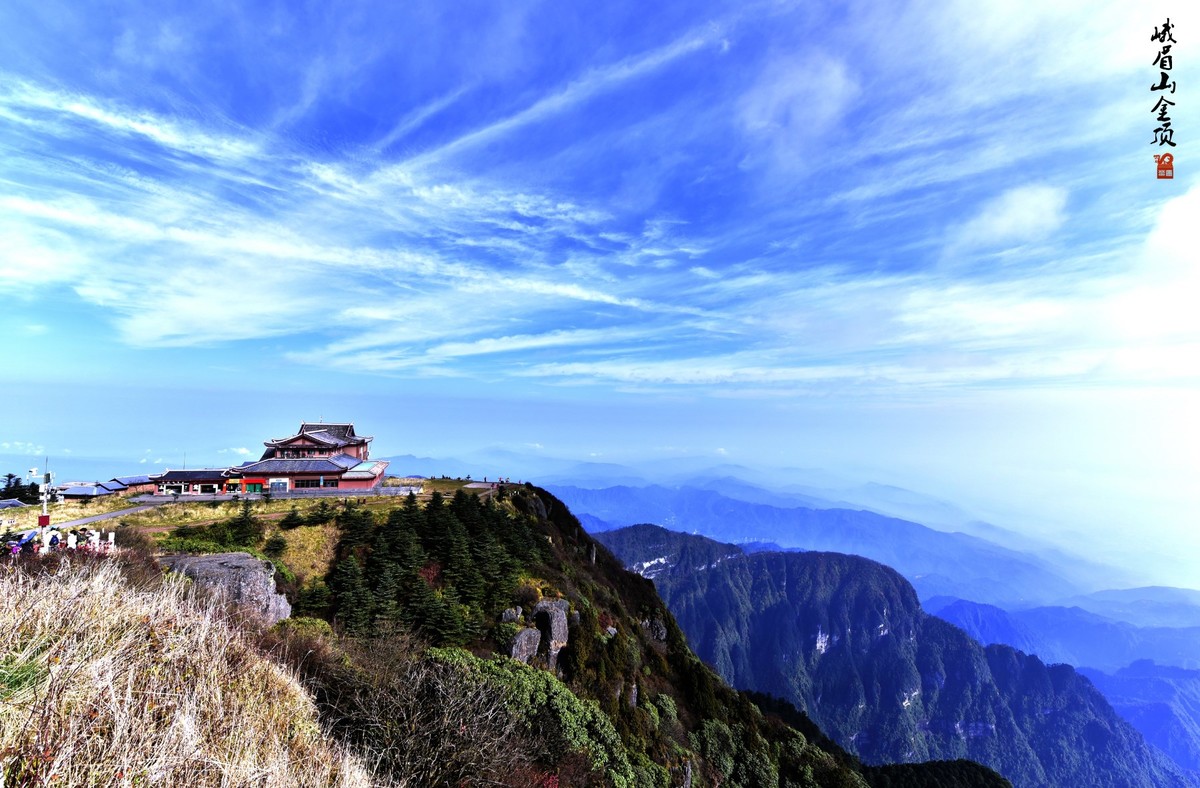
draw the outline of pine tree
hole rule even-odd
[[[422,631],[438,645],[456,645],[462,643],[466,632],[463,619],[459,610],[461,602],[453,588],[446,588],[437,600],[437,604],[433,607],[432,614],[424,624]]]
[[[471,555],[470,540],[465,528],[454,516],[447,518],[446,551],[444,566],[444,575],[449,583],[453,585],[467,605],[480,605],[483,599],[485,586],[482,578]]]
[[[380,631],[386,628],[386,623],[399,620],[399,602],[402,579],[394,563],[386,563],[371,579],[371,586],[374,605],[373,615],[374,619],[373,623],[375,631]]]
[[[323,499],[318,502],[317,506],[310,510],[305,518],[306,525],[319,525],[327,523],[334,518],[334,508],[325,500]]]
[[[347,557],[338,562],[331,575],[330,586],[334,596],[334,607],[336,619],[341,623],[347,633],[354,635],[367,635],[371,628],[373,604],[373,597],[364,579],[361,567],[355,557]]]
[[[293,505],[285,517],[280,520],[279,525],[280,529],[285,530],[290,530],[305,524],[305,519],[299,513],[298,508]]]
[[[443,497],[440,492],[434,491],[425,507],[421,539],[425,551],[430,555],[440,561],[445,562],[449,545],[448,533],[453,515],[445,505]]]
[[[245,499],[238,514],[228,522],[228,542],[233,545],[255,547],[261,539],[264,531],[262,523],[253,515],[251,502]]]
[[[335,517],[338,528],[342,534],[340,545],[343,549],[351,549],[368,544],[373,536],[374,520],[371,511],[350,505]]]
[[[453,497],[450,507],[455,516],[463,525],[471,538],[476,538],[487,530],[478,495],[468,494],[460,488]]]

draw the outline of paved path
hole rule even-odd
[[[95,522],[113,518],[137,513],[151,509],[162,504],[154,503],[110,512],[78,519],[66,522],[51,524],[61,529],[67,529],[88,524]]]

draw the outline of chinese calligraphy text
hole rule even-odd
[[[1151,112],[1155,115],[1158,125],[1154,130],[1154,138],[1151,143],[1160,146],[1176,147],[1175,134],[1170,114],[1176,103],[1172,98],[1176,91],[1176,83],[1172,76],[1174,57],[1171,53],[1173,47],[1177,42],[1174,36],[1175,27],[1168,17],[1161,27],[1156,26],[1151,37],[1151,42],[1156,42],[1162,46],[1151,64],[1159,69],[1159,76],[1157,84],[1152,84],[1150,89],[1156,100]],[[1157,179],[1174,179],[1173,161],[1175,156],[1171,153],[1155,154]]]

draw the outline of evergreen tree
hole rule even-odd
[[[490,531],[484,530],[481,534],[470,541],[471,556],[482,580],[484,588],[480,603],[485,612],[489,612],[497,608],[507,606],[516,582],[519,567],[503,548]]]
[[[436,604],[432,607],[432,614],[422,627],[422,631],[435,643],[441,645],[456,645],[462,643],[467,631],[460,611],[461,601],[453,588],[446,588],[436,600]]]
[[[374,619],[373,623],[376,631],[385,630],[387,622],[399,621],[399,603],[402,580],[395,564],[390,562],[385,564],[374,575],[370,576],[370,583],[374,605],[373,615]]]
[[[425,506],[421,539],[425,551],[434,558],[444,563],[446,561],[449,544],[448,533],[453,515],[445,504],[444,499],[440,492],[434,490],[429,501]]]
[[[394,537],[391,555],[393,562],[396,566],[401,577],[406,578],[412,578],[417,577],[417,571],[427,563],[427,557],[416,534],[410,531],[401,531]]]
[[[323,499],[318,502],[317,506],[310,510],[305,518],[306,525],[318,525],[327,523],[334,518],[334,508],[325,500]]]
[[[447,518],[446,553],[443,568],[445,578],[458,592],[466,604],[477,605],[481,603],[484,595],[484,582],[472,558],[469,545],[470,541],[465,528],[457,519],[452,516]]]
[[[347,633],[354,635],[364,635],[370,632],[374,604],[373,595],[368,587],[357,559],[351,556],[343,559],[336,564],[330,579],[330,588],[333,593],[335,617],[342,625]]]
[[[412,628],[424,632],[428,632],[430,623],[438,617],[441,601],[434,590],[424,578],[414,574],[408,581],[408,592],[401,619]]]
[[[419,504],[414,493],[410,492],[405,498],[403,505],[400,509],[393,509],[389,512],[388,521],[389,528],[399,531],[407,531],[416,534],[421,534],[424,526]]]
[[[243,500],[238,514],[228,522],[224,543],[236,546],[255,547],[262,538],[264,531],[263,524],[253,515],[252,506],[250,500]],[[215,532],[213,536],[219,536]]]
[[[464,527],[471,538],[476,538],[487,530],[478,495],[468,494],[460,488],[453,497],[450,507],[455,516]]]
[[[293,529],[305,524],[305,519],[299,513],[297,507],[293,506],[285,517],[280,520],[279,527],[283,530],[288,530]]]
[[[353,505],[349,505],[335,517],[336,523],[341,533],[340,547],[344,550],[357,548],[369,543],[373,535],[374,519],[370,511]]]

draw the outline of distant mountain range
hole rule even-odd
[[[1114,712],[1099,692],[1068,665],[1052,666],[1004,645],[982,647],[960,629],[923,612],[913,587],[892,569],[860,557],[820,552],[739,554],[737,546],[645,525],[600,533],[597,537],[628,565],[652,572],[656,586],[686,633],[694,650],[734,685],[783,697],[801,708],[834,739],[869,763],[966,757],[992,767],[1019,786],[1110,786],[1160,788],[1194,785],[1191,779]]]
[[[632,524],[652,523],[679,530],[700,533],[723,542],[771,542],[786,548],[833,551],[864,556],[896,568],[912,583],[922,596],[950,595],[1010,606],[1037,604],[1079,593],[1079,587],[1062,569],[1038,557],[965,534],[943,532],[912,522],[867,511],[841,508],[784,507],[735,499],[715,490],[690,487],[669,488],[660,486],[590,489],[549,485],[549,489],[575,511],[586,515],[585,525],[596,532]]]
[[[1099,591],[1062,600],[1058,604],[1069,607],[1077,607],[1108,618],[1127,622],[1144,627],[1200,627],[1200,591],[1189,589],[1156,586],[1137,588]]]
[[[995,606],[960,599],[932,598],[925,601],[926,610],[962,628],[982,643],[1003,643],[1040,656],[1047,661],[1091,667],[1106,671],[1118,670],[1136,661],[1149,658],[1163,665],[1200,669],[1200,627],[1139,627],[1124,621],[1117,621],[1077,607],[1050,606],[1008,611]]]
[[[1200,778],[1200,671],[1158,665],[1144,659],[1111,675],[1086,667],[1078,672],[1088,677],[1125,719],[1130,720],[1149,742],[1163,750],[1178,764],[1191,771],[1194,777]]]

